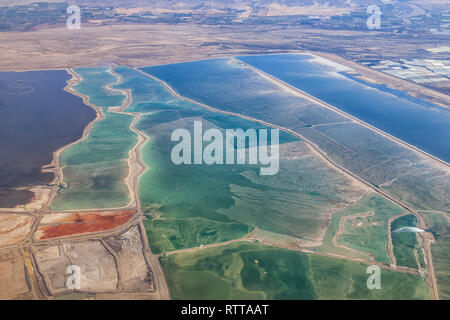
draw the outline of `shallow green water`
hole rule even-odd
[[[281,155],[279,174],[272,176],[260,176],[258,165],[176,165],[171,161],[170,154],[175,143],[170,140],[171,133],[176,129],[184,128],[193,133],[193,122],[201,119],[204,129],[215,128],[220,130],[240,128],[244,130],[251,128],[259,129],[264,127],[246,120],[209,111],[174,97],[158,82],[130,68],[118,67],[115,71],[123,76],[123,84],[118,88],[131,89],[133,102],[126,111],[136,111],[142,113],[136,127],[151,138],[141,149],[142,158],[149,168],[139,179],[139,193],[143,210],[154,219],[146,221],[150,245],[153,251],[160,252],[228,240],[241,237],[254,227],[278,233],[307,238],[314,236],[323,225],[324,211],[345,200],[348,190],[348,181],[309,153],[308,149],[296,137],[280,132],[280,144],[296,143],[298,152],[303,158],[290,159],[287,155]],[[328,182],[335,179],[336,185]]]
[[[241,62],[227,58],[221,58],[141,68],[142,70],[165,81],[181,94],[221,110],[236,112],[288,128],[298,133],[318,146],[334,160],[352,172],[379,186],[396,198],[416,209],[448,211],[450,207],[450,177],[440,167],[422,159],[418,154],[386,138],[375,132],[309,100],[295,95],[261,76]],[[309,55],[273,55],[245,57],[246,61],[314,95],[408,142],[445,159],[449,153],[448,142],[450,113],[443,108],[422,104],[419,100],[405,96],[399,97],[385,88],[372,88],[370,84],[365,84],[336,73],[334,67],[317,65],[316,61],[309,61]],[[427,127],[434,133],[430,136],[424,133]],[[428,119],[424,125],[419,125],[424,117]],[[399,118],[412,120],[399,123]]]
[[[121,106],[126,97],[126,96],[119,92],[111,91],[104,87],[107,85],[112,85],[116,83],[118,78],[108,71],[111,69],[108,67],[101,67],[97,68],[78,68],[74,71],[84,79],[72,87],[73,89],[78,92],[89,97],[89,101],[96,106],[104,109],[113,106]]]
[[[59,158],[63,168],[64,182],[65,186],[60,189],[51,206],[54,210],[69,209],[108,208],[121,207],[127,205],[130,200],[129,190],[125,183],[125,179],[128,174],[128,165],[127,160],[129,152],[138,141],[137,136],[130,128],[133,116],[114,113],[107,111],[108,106],[120,106],[125,99],[125,95],[103,88],[108,84],[114,84],[118,79],[110,73],[108,68],[75,69],[84,79],[73,89],[83,94],[89,95],[90,102],[104,109],[105,118],[95,123],[86,139],[66,149]]]
[[[161,258],[172,299],[339,299],[429,299],[428,289],[425,280],[417,276],[381,269],[381,290],[371,290],[367,288],[367,266],[359,263],[323,256],[306,254],[252,243],[239,243],[197,251],[193,253],[183,253]]]

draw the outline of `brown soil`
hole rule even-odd
[[[55,214],[54,217],[45,218],[41,221],[45,224],[41,224],[37,229],[36,238],[39,240],[43,240],[82,234],[89,233],[106,231],[114,229],[122,225],[130,220],[136,212],[135,210],[122,210],[118,211],[95,212],[77,213],[71,213]],[[51,225],[45,225],[46,221],[51,222]]]
[[[34,218],[30,215],[22,214],[14,214],[0,213],[0,247],[5,247],[18,245],[26,239],[31,229]]]

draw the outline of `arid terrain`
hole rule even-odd
[[[119,64],[138,66],[145,66],[233,55],[286,52],[298,52],[308,50],[335,53],[354,60],[369,58],[412,57],[424,58],[434,56],[424,49],[447,43],[444,37],[413,38],[403,39],[376,33],[356,31],[339,31],[319,30],[290,26],[283,27],[257,26],[250,28],[235,26],[213,26],[156,24],[154,25],[140,25],[84,26],[79,30],[69,30],[63,27],[40,29],[35,31],[14,33],[0,32],[0,70],[17,69],[21,70],[54,69],[77,67],[94,66],[113,62]]]

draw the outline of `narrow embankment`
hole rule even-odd
[[[375,127],[363,121],[358,118],[347,113],[338,108],[327,103],[295,87],[283,81],[268,74],[263,71],[252,66],[246,63],[239,59],[233,58],[234,60],[239,62],[243,64],[250,69],[254,71],[264,78],[279,86],[283,87],[292,93],[307,99],[339,114],[356,122],[361,125],[374,131],[388,139],[397,143],[405,147],[418,153],[422,156],[433,161],[437,164],[443,166],[447,168],[450,167],[450,164],[445,161],[426,152],[418,148]]]
[[[94,104],[89,101],[90,97],[77,91],[72,88],[76,83],[83,80],[82,76],[78,74],[73,70],[69,70],[74,77],[67,89],[67,91],[82,98],[85,104],[93,108],[97,113],[97,118],[88,125],[85,129],[82,138],[75,142],[62,148],[55,153],[53,164],[55,175],[55,187],[44,208],[47,212],[51,203],[53,204],[57,195],[59,186],[64,185],[65,179],[63,169],[60,159],[62,153],[68,148],[87,139],[92,129],[97,122],[104,120],[108,120],[108,115],[117,114],[130,116],[131,122],[127,130],[136,137],[138,141],[133,145],[129,145],[129,150],[128,155],[123,158],[127,160],[127,166],[123,169],[127,169],[127,175],[123,182],[126,186],[128,190],[128,196],[126,190],[122,197],[130,199],[127,204],[122,205],[121,201],[115,201],[121,206],[103,206],[103,204],[107,204],[104,199],[101,208],[93,205],[88,208],[73,208],[69,207],[65,208],[59,208],[59,211],[71,211],[75,209],[78,211],[86,211],[110,209],[110,210],[121,209],[140,208],[139,196],[137,190],[137,182],[139,175],[143,173],[146,168],[140,159],[139,149],[142,145],[146,141],[147,137],[137,130],[135,126],[139,118],[139,114],[126,112],[124,111],[132,102],[131,94],[128,90],[124,90],[112,88],[112,86],[121,84],[122,78],[113,71],[111,66],[110,73],[116,80],[115,84],[104,85],[104,90],[115,92],[120,92],[125,98],[121,105],[115,107],[103,108]],[[81,192],[77,188],[74,192]],[[118,181],[116,183],[120,184],[122,182]],[[94,198],[91,202],[95,203]]]
[[[181,95],[174,90],[171,86],[164,81],[149,74],[137,68],[134,68],[139,72],[159,82],[174,96],[185,101],[195,104],[210,111],[237,117],[244,119],[270,127],[278,129],[297,137],[304,141],[318,156],[336,170],[351,178],[356,180],[377,193],[417,216],[419,220],[419,225],[424,221],[415,210],[402,202],[398,200],[375,185],[361,177],[360,177],[336,162],[329,155],[308,139],[296,132],[290,129],[273,124],[251,117],[232,112],[220,110]],[[432,299],[438,299],[437,294],[437,287],[431,260],[431,255],[429,245],[425,245],[425,249],[427,257],[429,256],[430,261],[427,265],[428,282],[430,287],[430,292]],[[447,166],[449,165],[438,158],[436,161]],[[275,81],[279,81],[279,80],[267,75]],[[319,102],[321,102],[317,98],[311,97]],[[295,87],[290,89],[298,91]],[[383,131],[379,131],[382,135]]]

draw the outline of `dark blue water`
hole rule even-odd
[[[95,118],[95,111],[83,104],[82,99],[62,90],[71,77],[66,71],[33,71],[31,72],[0,72],[0,207],[11,207],[28,202],[32,195],[30,192],[13,190],[17,187],[46,184],[52,181],[54,175],[41,172],[41,167],[50,163],[54,152],[59,148],[80,138],[86,125]]]
[[[268,55],[239,57],[239,59],[289,84],[306,92],[384,131],[431,154],[450,163],[450,110],[411,97],[400,91],[390,89],[383,85],[373,85],[352,77],[332,67],[311,60],[312,56],[305,54],[287,54],[283,55]]]

